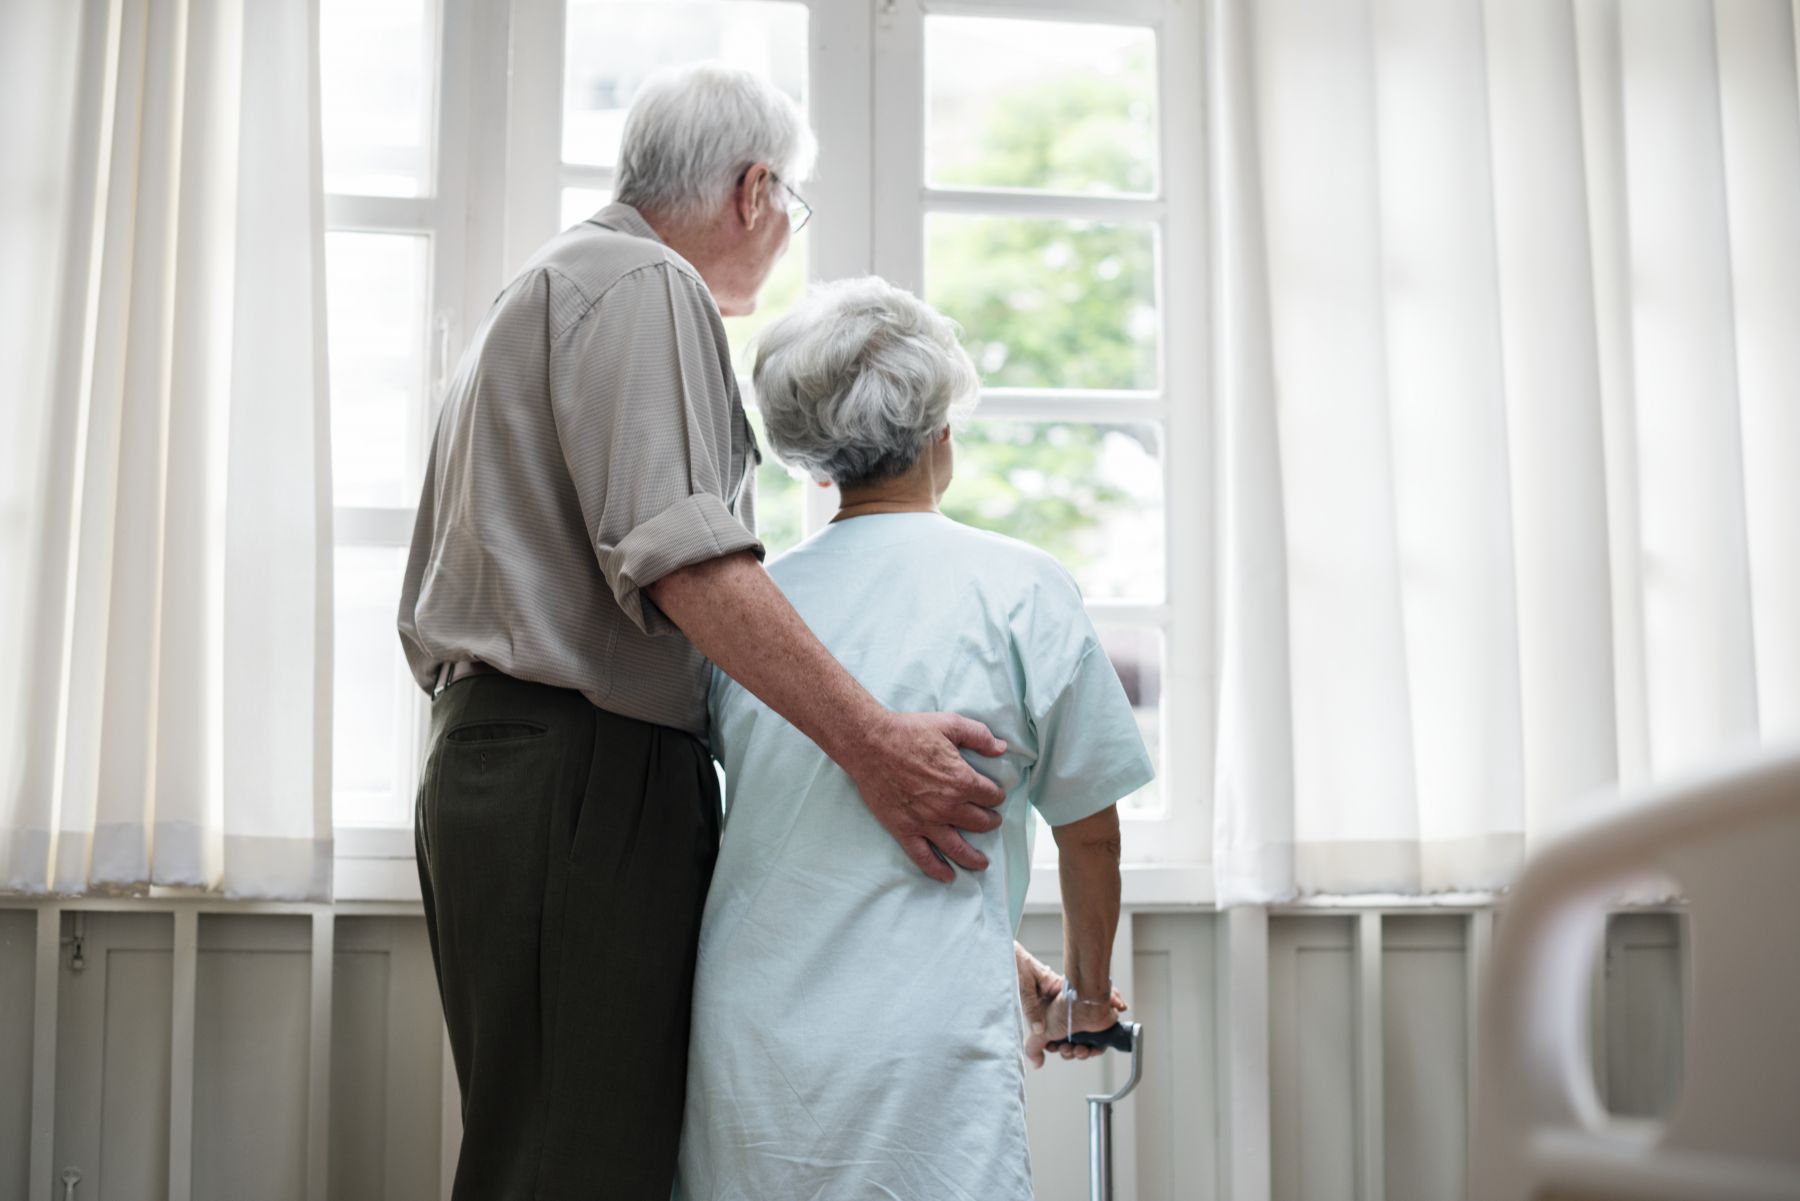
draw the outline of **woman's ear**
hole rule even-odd
[[[935,440],[940,443],[946,442],[950,439],[951,433],[951,428],[947,423],[937,434]]]

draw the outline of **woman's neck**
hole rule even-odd
[[[842,491],[838,513],[833,518],[834,522],[866,515],[917,512],[937,512],[937,488],[929,470],[921,472],[916,469],[900,477]]]

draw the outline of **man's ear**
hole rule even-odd
[[[753,230],[764,208],[771,181],[770,173],[766,164],[757,163],[748,168],[736,191],[735,199],[738,216],[747,229]]]

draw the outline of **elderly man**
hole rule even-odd
[[[1005,749],[982,725],[950,714],[889,712],[823,649],[763,570],[752,514],[756,446],[741,407],[720,314],[750,313],[770,268],[787,247],[815,143],[796,106],[744,72],[708,66],[647,83],[625,124],[615,203],[546,244],[506,288],[478,328],[448,392],[427,468],[398,622],[416,680],[436,697],[415,823],[425,913],[463,1102],[464,1139],[453,1192],[456,1200],[669,1196],[681,1120],[695,943],[718,840],[720,801],[706,741],[709,659],[807,736],[850,777],[873,815],[926,875],[944,882],[988,863],[960,834],[998,828],[1002,789],[973,770],[957,748],[994,756]]]

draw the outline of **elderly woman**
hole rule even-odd
[[[953,472],[952,412],[974,402],[978,382],[951,323],[908,294],[872,278],[824,286],[763,334],[754,376],[770,445],[783,460],[841,488],[841,508],[829,526],[770,566],[771,575],[825,646],[882,702],[898,711],[956,711],[984,722],[1006,745],[1005,755],[976,765],[1006,789],[1001,828],[969,839],[993,864],[939,886],[921,876],[855,796],[853,782],[800,733],[730,678],[715,672],[709,699],[716,753],[728,774],[724,840],[703,915],[680,1168],[684,1194],[695,1201],[877,1198],[998,1201],[1031,1196],[1020,1049],[1024,1040],[1011,942],[1027,885],[1032,808],[1053,828],[1061,862],[1067,978],[1072,987],[1048,1008],[1048,1038],[1114,1024],[1108,968],[1118,912],[1119,800],[1153,776],[1130,706],[1067,573],[1050,556],[1011,539],[959,525],[937,511]]]

